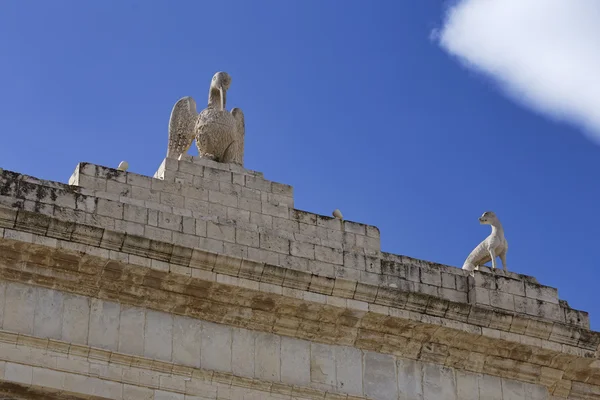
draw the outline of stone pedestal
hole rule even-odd
[[[457,268],[382,252],[377,227],[294,209],[293,187],[266,179],[261,173],[188,156],[181,160],[165,159],[153,178],[86,163],[79,164],[67,185],[2,170],[0,176],[0,390],[17,398],[52,398],[171,399],[517,399],[600,398],[599,332],[590,331],[587,313],[571,309],[555,289],[539,284],[535,278],[483,269],[472,278]]]

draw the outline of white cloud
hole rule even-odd
[[[435,35],[435,39],[444,50],[456,57],[469,68],[477,70],[495,79],[511,98],[554,119],[567,121],[581,129],[600,145],[600,0],[455,0],[453,5],[449,7],[442,27]]]

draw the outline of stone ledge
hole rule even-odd
[[[405,308],[369,304],[348,298],[345,306],[339,303],[339,297],[320,294],[306,295],[299,289],[274,289],[286,283],[285,276],[275,274],[278,269],[263,265],[259,286],[244,287],[243,278],[209,281],[191,276],[154,270],[84,253],[85,248],[75,246],[75,251],[60,247],[47,255],[47,246],[33,245],[33,233],[30,237],[27,243],[4,239],[3,244],[0,277],[5,280],[25,283],[172,313],[245,328],[332,344],[350,345],[360,349],[442,364],[453,367],[555,387],[563,380],[590,382],[589,373],[600,374],[600,366],[595,356],[599,337],[597,333],[520,317],[507,315],[475,306],[448,305],[447,309],[441,301],[407,294]],[[229,257],[210,268],[225,271],[236,265]],[[219,262],[207,254],[203,266]],[[580,347],[557,343],[567,340]],[[354,294],[361,292],[357,284]]]
[[[160,390],[168,392],[213,399],[226,398],[223,392],[231,388],[243,388],[247,390],[246,394],[261,395],[261,398],[270,399],[273,394],[275,399],[306,399],[359,400],[367,398],[324,391],[308,387],[303,387],[242,377],[229,373],[189,367],[167,362],[136,356],[50,339],[41,340],[32,336],[0,331],[0,360],[7,362],[21,364],[23,368],[32,372],[29,377],[25,376],[18,382],[25,387],[35,387],[34,372],[38,372],[38,379],[43,375],[53,374],[55,378],[61,378],[60,387],[53,388],[75,395],[94,395],[94,389],[113,390],[111,398],[130,400],[124,391],[124,384],[142,388],[148,391]],[[91,377],[88,385],[78,385],[80,379],[64,379],[68,376]],[[144,373],[144,382],[140,381],[140,373]],[[77,392],[83,388],[90,392]],[[3,385],[0,381],[0,391]]]
[[[98,247],[104,250],[104,257],[109,258],[109,251],[121,255],[127,259],[128,255],[151,258],[153,263],[143,264],[169,271],[168,263],[176,264],[179,271],[184,271],[191,276],[195,268],[205,269],[231,276],[260,281],[267,270],[272,277],[267,278],[266,283],[282,285],[297,289],[312,291],[319,294],[330,295],[340,291],[347,297],[365,304],[372,303],[405,308],[418,312],[423,311],[437,316],[442,315],[450,308],[449,304],[461,304],[425,293],[379,285],[373,285],[336,278],[329,278],[305,272],[267,264],[232,256],[223,255],[196,248],[188,248],[124,233],[94,227],[55,220],[49,217],[21,210],[6,209],[0,208],[0,226],[11,227],[5,230],[4,237],[10,239],[23,240],[31,242],[33,237],[23,236],[18,232],[24,232],[91,246],[88,251],[98,254]],[[496,310],[514,318],[530,318],[529,316],[505,310]],[[69,242],[61,242],[67,249],[74,244]],[[438,303],[435,307],[429,306],[430,300]],[[470,303],[484,309],[491,307]],[[225,261],[225,268],[218,266]],[[556,320],[546,318],[548,323]],[[564,319],[558,321],[564,323]]]
[[[570,309],[565,302],[559,302],[556,289],[540,285],[531,277],[500,271],[490,274],[485,266],[474,278],[466,278],[460,269],[368,249],[375,249],[374,244],[356,248],[360,238],[361,246],[369,239],[379,241],[379,232],[370,230],[364,226],[318,216],[298,210],[290,210],[290,220],[271,217],[273,229],[262,229],[258,226],[215,216],[207,220],[205,213],[195,214],[188,210],[157,204],[158,211],[129,203],[130,198],[107,193],[106,199],[95,197],[103,194],[69,186],[4,171],[0,180],[0,205],[11,206],[54,217],[91,226],[95,229],[115,231],[122,236],[126,233],[140,236],[159,242],[172,242],[179,246],[202,249],[295,269],[324,276],[342,278],[376,286],[385,286],[442,298],[449,301],[476,304],[590,328],[588,313]],[[78,174],[109,183],[123,184],[129,180],[141,187],[167,183],[163,181],[89,164],[82,163],[77,167]],[[298,226],[312,227],[316,233],[321,228],[328,238],[330,233],[339,233],[335,240],[323,239],[314,244],[297,232]],[[156,254],[162,260],[170,259],[173,246],[159,246],[164,255]],[[23,225],[36,220],[35,216],[22,212]],[[330,221],[336,222],[343,231],[327,230],[333,226]],[[142,202],[142,206],[152,207],[153,202]],[[37,230],[55,229],[53,227],[41,226]],[[181,161],[169,160],[179,165]]]
[[[384,285],[443,298],[450,301],[467,302],[518,312],[589,328],[589,318],[587,313],[570,309],[565,302],[559,302],[556,289],[540,286],[534,278],[512,273],[497,272],[490,278],[485,278],[485,266],[475,279],[466,284],[466,278],[460,269],[385,253],[381,264],[375,253],[358,254],[352,246],[347,248],[352,251],[337,254],[344,265],[336,265],[333,257],[336,250],[307,243],[295,243],[298,236],[288,239],[275,238],[279,233],[266,230],[256,234],[256,248],[245,246],[244,241],[252,239],[240,237],[245,232],[251,235],[252,227],[243,225],[238,221],[233,226],[234,238],[221,237],[225,228],[219,216],[214,222],[158,211],[154,214],[158,226],[138,224],[134,222],[111,218],[107,215],[119,210],[119,217],[134,218],[123,215],[131,209],[140,207],[87,196],[87,189],[77,189],[58,183],[42,181],[31,177],[5,172],[2,193],[13,195],[0,199],[0,203],[27,209],[44,215],[55,215],[64,219],[85,223],[101,229],[114,229],[120,227],[121,232],[135,232],[146,233],[148,238],[175,242],[183,245],[202,248],[234,256],[239,255],[248,258],[250,251],[254,254],[254,261],[266,262],[331,277],[339,277],[374,285]],[[83,170],[90,169],[92,175],[119,180],[125,180],[136,175],[87,164],[79,167]],[[291,210],[293,220],[313,223],[319,230],[321,217],[298,210]],[[357,233],[344,232],[344,242],[341,247],[345,249],[346,236],[351,234],[356,242],[362,233],[378,237],[379,232],[369,232],[368,225],[364,233],[357,224]],[[172,219],[184,230],[171,233],[163,220]],[[188,244],[198,232],[200,221],[203,225],[201,232],[202,244]],[[285,245],[285,253],[278,254],[272,246]],[[207,223],[214,227],[214,233],[207,232]],[[140,177],[148,180],[146,185],[152,185],[152,178]],[[180,209],[179,213],[184,215],[186,210]],[[62,205],[75,208],[71,211]],[[103,195],[93,191],[91,195]],[[325,221],[322,229],[330,223]],[[119,197],[122,202],[128,198]],[[273,216],[273,224],[278,220]],[[326,241],[334,246],[334,241]],[[168,209],[176,213],[175,208]]]
[[[6,171],[0,177],[0,205],[20,208],[63,219],[110,229],[118,229],[168,241],[182,242],[190,239],[189,234],[210,239],[207,244],[214,244],[214,251],[224,251],[223,247],[229,247],[232,252],[253,252],[255,259],[284,266],[291,264],[301,265],[304,269],[332,277],[338,274],[358,280],[375,279],[379,274],[379,231],[349,221],[342,225],[339,220],[308,213],[282,205],[256,200],[259,208],[255,210],[222,205],[239,198],[232,193],[218,192],[220,196],[211,196],[194,187],[170,183],[173,187],[165,198],[162,191],[154,192],[143,185],[168,185],[165,181],[139,176],[133,180],[134,186],[124,188],[119,180],[127,180],[134,175],[127,173],[87,164],[78,168],[82,171],[81,177],[96,180],[104,185],[99,191],[48,182]],[[135,194],[135,187],[156,198],[142,200],[143,192],[135,195],[139,198],[127,197]],[[115,185],[116,193],[106,192],[111,183]],[[188,197],[172,193],[184,189]],[[208,223],[219,226],[207,232]],[[106,175],[112,178],[106,182]],[[183,200],[184,208],[179,207]]]

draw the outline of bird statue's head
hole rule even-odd
[[[484,225],[485,224],[490,225],[497,221],[497,218],[494,212],[490,211],[488,211],[483,213],[481,217],[479,217],[479,220],[480,224]]]
[[[217,72],[213,77],[211,82],[210,91],[215,90],[219,92],[220,96],[220,105],[221,111],[224,111],[226,91],[228,90],[231,84],[231,76],[225,72]]]

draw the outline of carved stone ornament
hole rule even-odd
[[[196,103],[192,97],[185,97],[176,102],[171,114],[169,124],[169,137],[167,158],[178,158],[182,155],[186,154],[195,138],[199,156],[223,163],[233,163],[243,167],[245,127],[243,112],[238,108],[233,108],[230,112],[226,110],[226,93],[231,83],[231,77],[225,72],[217,72],[213,77],[209,89],[208,106],[198,114],[196,107]]]
[[[488,211],[479,218],[480,224],[484,224],[491,225],[492,229],[491,234],[474,249],[467,258],[462,269],[469,271],[471,276],[475,275],[473,271],[479,269],[479,267],[492,260],[492,269],[496,269],[496,257],[500,257],[504,271],[507,271],[506,259],[506,255],[508,248],[507,240],[505,239],[503,227],[494,212]]]

